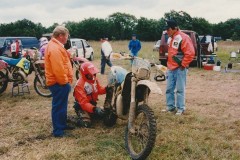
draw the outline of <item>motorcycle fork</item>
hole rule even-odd
[[[76,61],[72,60],[72,62],[74,66],[77,70],[79,69],[80,65],[79,61]]]
[[[128,128],[131,133],[134,133],[135,131],[134,123],[136,114],[136,89],[137,79],[134,77],[132,77],[131,82],[131,100],[129,114]]]
[[[16,69],[17,71],[17,68],[15,67],[11,68],[10,66],[10,68],[6,68],[6,74],[9,79],[9,80],[13,80],[13,74]]]
[[[39,72],[39,69],[37,68],[35,63],[31,63],[34,65],[32,65],[34,69],[35,73],[35,77],[36,75],[40,81],[41,85],[44,86],[45,86],[45,85]]]

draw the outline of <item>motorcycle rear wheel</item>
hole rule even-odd
[[[145,104],[144,104],[137,106],[136,114],[134,130],[134,134],[130,132],[128,126],[126,127],[125,134],[125,146],[128,152],[132,159],[136,160],[140,160],[145,159],[148,157],[152,150],[154,146],[156,138],[156,134],[157,128],[156,121],[152,109]]]
[[[4,92],[7,88],[8,82],[7,76],[2,72],[0,70],[0,94]]]
[[[38,77],[36,76],[34,79],[34,88],[37,93],[41,96],[46,97],[51,97],[52,95],[50,91],[46,85],[46,84],[43,86],[42,86],[40,81]]]

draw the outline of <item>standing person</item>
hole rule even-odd
[[[139,52],[141,48],[141,44],[139,40],[136,38],[136,34],[132,34],[132,39],[129,43],[128,47],[131,55],[134,56],[138,56],[138,52]]]
[[[67,118],[67,114],[68,96],[71,88],[70,83],[72,83],[73,77],[73,73],[71,63],[67,51],[64,47],[64,45],[67,41],[69,33],[68,29],[62,26],[57,26],[53,31],[53,37],[48,44],[45,53],[45,68],[46,82],[52,94],[52,113],[53,135],[56,137],[63,137],[65,134],[63,130],[74,129],[66,124]]]
[[[176,108],[177,108],[176,116],[177,115],[182,115],[184,112],[186,108],[185,107],[185,94],[186,82],[187,68],[193,59],[195,55],[195,52],[193,44],[189,36],[179,30],[177,23],[175,20],[167,20],[167,25],[166,27],[167,33],[169,37],[168,42],[169,42],[168,47],[168,60],[167,65],[168,69],[167,74],[168,75],[167,82],[166,94],[167,110],[165,111],[171,112],[175,112]],[[176,87],[176,99],[174,91]]]
[[[45,50],[49,41],[48,40],[46,37],[42,37],[42,39],[41,37],[39,41],[40,45],[40,50],[39,50],[41,55],[40,56],[41,59],[45,58],[44,57]]]
[[[20,55],[19,56],[20,49],[20,45],[18,39],[16,39],[15,42],[12,43],[10,47],[10,51],[12,55],[12,58],[17,59],[18,59]]]
[[[101,39],[101,43],[102,41],[101,48],[101,74],[104,74],[105,70],[105,66],[106,64],[110,67],[112,67],[112,64],[110,60],[110,54],[112,53],[112,49],[111,45],[108,41],[108,38],[106,37],[102,38]]]

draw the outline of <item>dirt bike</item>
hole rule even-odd
[[[72,64],[73,68],[74,66],[76,70],[75,73],[76,79],[78,80],[80,76],[80,72],[79,71],[81,64],[87,61],[89,61],[85,58],[75,56],[77,55],[77,49],[75,48],[70,48],[72,49],[68,49],[68,51],[70,54],[70,60]]]
[[[44,70],[44,60],[39,60],[39,54],[37,49],[33,48],[34,49],[26,49],[22,51],[22,57],[18,59],[9,58],[9,57],[0,56],[0,59],[4,61],[9,65],[1,70],[5,70],[4,78],[1,82],[0,94],[1,93],[5,91],[9,82],[13,82],[17,84],[21,84],[29,82],[28,81],[27,76],[33,72],[31,71],[35,71],[34,86],[35,91],[41,96],[46,97],[51,97],[51,93],[47,86],[46,87],[46,82]],[[0,75],[4,72],[0,71]]]
[[[0,94],[5,91],[7,87],[7,83],[5,83],[6,79],[7,79],[5,73],[1,71],[4,70],[8,67],[8,65],[4,60],[0,60]]]
[[[108,76],[108,84],[106,98],[104,104],[105,112],[106,114],[103,121],[105,125],[111,127],[116,123],[117,118],[125,120],[129,120],[128,121],[125,132],[125,146],[131,158],[137,160],[142,159],[146,159],[151,152],[154,146],[156,137],[157,126],[153,111],[148,104],[148,98],[150,93],[162,94],[161,90],[156,83],[150,81],[151,71],[151,64],[147,61],[143,59],[135,57],[126,57],[120,54],[115,53],[111,55],[111,60],[130,59],[132,60],[131,71],[130,73],[125,69],[119,66],[113,66]]]

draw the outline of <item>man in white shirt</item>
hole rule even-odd
[[[111,45],[108,41],[108,38],[104,37],[105,38],[101,38],[101,43],[102,41],[101,48],[101,74],[104,74],[105,68],[106,63],[110,68],[112,65],[112,64],[110,60],[110,54],[112,53],[112,49]]]

